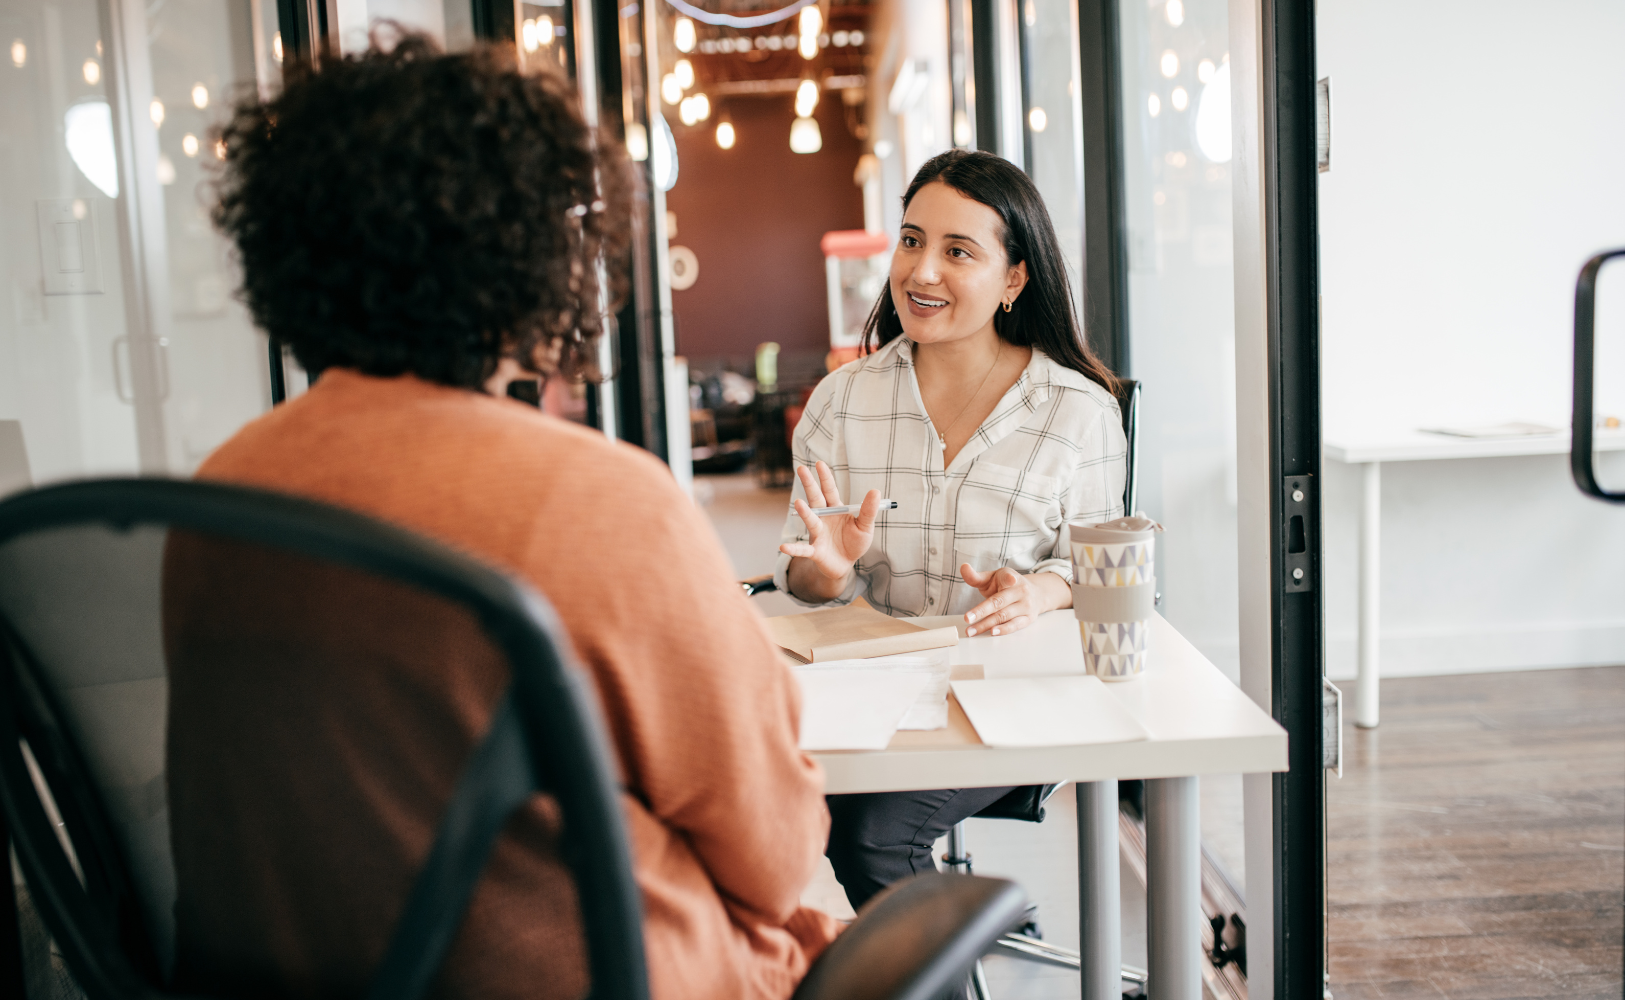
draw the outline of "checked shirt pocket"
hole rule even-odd
[[[1005,565],[1025,570],[1036,562],[1038,551],[1049,552],[1061,522],[1058,480],[1054,477],[981,461],[973,465],[959,490],[955,518],[955,545],[960,560],[970,562],[981,571]]]

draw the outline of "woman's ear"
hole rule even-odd
[[[1023,290],[1028,280],[1028,272],[1026,262],[1022,261],[1008,269],[1004,301],[1012,303],[1017,299]]]

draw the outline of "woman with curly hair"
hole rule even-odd
[[[652,994],[663,999],[786,998],[837,925],[798,901],[820,862],[828,825],[819,767],[797,749],[798,692],[703,517],[652,456],[504,397],[504,382],[522,370],[590,372],[602,313],[597,261],[623,250],[625,168],[578,115],[576,94],[557,77],[524,74],[494,48],[447,56],[419,35],[293,74],[278,97],[241,103],[224,131],[225,159],[215,219],[240,252],[244,296],[258,323],[319,377],[309,391],[247,426],[206,461],[198,476],[311,497],[406,526],[525,578],[551,601],[599,692],[613,742],[643,904]],[[450,789],[505,683],[464,649],[407,676],[387,655],[366,657],[290,691],[262,672],[210,660],[207,645],[172,631],[169,799],[177,877],[177,985],[200,993],[303,996],[363,993],[439,819],[423,789]],[[559,816],[540,798],[508,823],[438,981],[438,996],[575,998],[589,987],[572,883],[558,851]],[[626,560],[628,550],[647,566],[685,566],[682,592]],[[366,616],[357,614],[355,649],[369,649]],[[166,606],[176,630],[200,618]],[[320,724],[332,705],[342,706],[343,725]],[[253,695],[273,691],[275,710]]]

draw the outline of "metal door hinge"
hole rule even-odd
[[[1327,770],[1333,770],[1340,779],[1342,775],[1343,750],[1342,731],[1342,695],[1340,690],[1323,676],[1323,741],[1323,767]]]

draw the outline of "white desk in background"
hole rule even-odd
[[[1470,438],[1417,430],[1328,439],[1322,444],[1325,458],[1362,468],[1358,573],[1358,651],[1354,722],[1362,728],[1375,728],[1379,722],[1379,694],[1381,467],[1383,463],[1568,454],[1571,436],[1566,429],[1547,434]],[[1593,436],[1596,451],[1625,451],[1625,430],[1597,430]]]
[[[1082,993],[1084,1000],[1119,1000],[1121,958],[1117,779],[1147,778],[1147,818],[1148,994],[1160,1000],[1201,1000],[1199,775],[1283,771],[1288,768],[1287,733],[1160,616],[1154,618],[1146,673],[1134,680],[1106,685],[1150,735],[1147,740],[1124,743],[1015,749],[983,746],[955,703],[948,730],[898,733],[886,751],[816,752],[825,771],[827,793],[849,793],[1077,782]],[[955,664],[981,664],[988,679],[1084,673],[1077,624],[1070,609],[1043,614],[1031,627],[1008,636],[963,638],[951,653]]]

